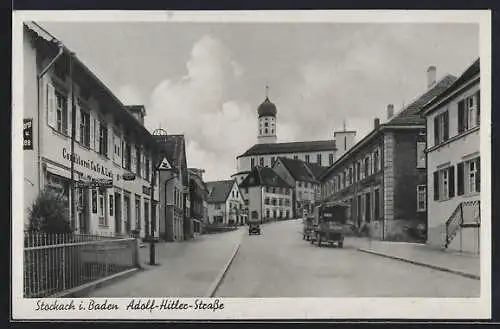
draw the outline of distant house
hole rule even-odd
[[[244,211],[244,201],[237,184],[235,180],[223,180],[221,181],[214,181],[206,183],[208,191],[207,203],[208,205],[208,224],[223,225],[243,225],[246,221],[246,215]]]
[[[430,245],[442,246],[455,250],[479,253],[480,234],[480,207],[481,173],[480,140],[480,61],[478,58],[448,89],[425,105],[422,112],[427,120],[427,179],[429,192],[427,197],[429,225],[427,241]]]
[[[293,186],[277,174],[273,169],[266,167],[255,167],[248,176],[244,179],[240,185],[242,191],[247,205],[249,217],[249,221],[256,221],[265,222],[277,220],[289,219],[293,217],[293,205],[292,200]]]
[[[387,121],[381,124],[379,119],[375,117],[373,130],[365,137],[351,148],[321,175],[321,202],[344,202],[350,205],[349,216],[353,224],[360,230],[376,238],[385,240],[422,241],[426,238],[417,233],[419,229],[423,231],[427,224],[426,201],[427,186],[425,157],[426,135],[425,119],[420,116],[419,112],[426,103],[440,94],[456,81],[456,77],[448,75],[436,82],[435,67],[430,67],[427,73],[428,87],[425,92],[395,115],[393,104],[387,105]]]
[[[320,165],[305,162],[305,161],[279,157],[275,163],[272,169],[290,185],[294,187],[292,197],[293,213],[292,217],[300,217],[307,213],[312,214],[316,197],[320,184],[317,178],[324,171],[329,168],[318,166]]]
[[[160,212],[159,221],[160,237],[167,241],[179,241],[189,239],[193,236],[192,225],[189,213],[189,180],[185,149],[185,140],[183,135],[170,135],[166,136],[153,136],[160,140],[160,146],[163,157],[165,169],[159,171],[159,180],[160,198],[163,208]]]
[[[203,229],[207,222],[207,208],[208,188],[203,180],[203,176],[204,170],[192,168],[188,168],[189,178],[189,189],[191,205],[190,210],[190,217],[193,222],[193,230],[194,234],[198,234],[202,233]]]

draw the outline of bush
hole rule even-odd
[[[67,199],[61,194],[49,189],[45,189],[40,193],[29,211],[29,230],[31,231],[49,233],[70,233],[74,230],[71,227],[69,220],[69,212]]]

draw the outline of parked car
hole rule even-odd
[[[261,234],[260,223],[256,222],[252,222],[250,223],[249,224],[249,232],[248,230],[249,235],[253,235],[255,234],[259,235]]]

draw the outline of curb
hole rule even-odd
[[[429,268],[445,272],[456,274],[465,277],[477,280],[480,280],[480,276],[473,274],[468,273],[443,267],[422,262],[410,260],[405,258],[390,255],[383,253],[370,250],[361,248],[358,248],[358,251],[367,253],[383,257],[397,260],[412,264]]]
[[[55,295],[50,297],[59,298],[72,298],[87,297],[90,292],[101,287],[122,279],[125,279],[137,273],[143,269],[139,268],[133,268],[96,281],[88,283],[79,287],[74,288],[61,293]]]
[[[238,252],[242,242],[243,236],[244,235],[242,235],[240,240],[232,255],[227,263],[221,271],[214,282],[210,285],[210,287],[205,295],[211,298],[213,298],[215,295],[230,267]]]

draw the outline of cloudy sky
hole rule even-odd
[[[385,106],[392,102],[397,110],[426,90],[426,70],[429,65],[436,65],[438,79],[447,73],[458,75],[479,56],[479,27],[475,24],[422,24],[270,23],[164,23],[157,22],[93,23],[39,22],[42,26],[62,41],[126,104],[145,104],[147,113],[145,124],[150,131],[160,126],[173,134],[184,133],[186,138],[188,166],[206,169],[205,180],[227,179],[236,171],[236,157],[257,142],[257,107],[265,99],[265,84],[270,85],[270,98],[278,107],[278,141],[324,140],[332,138],[334,130],[342,128],[344,118],[348,129],[358,130],[357,141],[371,130],[374,117],[386,118]]]

